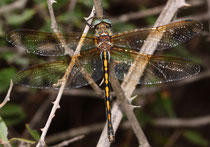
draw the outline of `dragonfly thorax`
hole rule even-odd
[[[112,46],[111,40],[111,36],[110,36],[106,34],[103,34],[98,37],[97,38],[97,48],[102,52],[106,51],[110,51],[110,50]]]

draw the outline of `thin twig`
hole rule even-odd
[[[52,20],[51,26],[54,32],[57,33],[57,36],[65,50],[65,55],[68,55],[73,56],[79,54],[81,48],[87,34],[89,30],[89,25],[86,25],[82,35],[75,51],[73,52],[67,45],[65,41],[65,40],[62,35],[58,35],[59,31],[56,20],[54,14],[53,8],[52,5],[52,1],[53,3],[56,1],[52,0],[47,0],[48,4],[48,6],[50,14],[51,22]],[[95,83],[91,77],[87,74],[86,70],[81,67],[82,68],[81,72],[88,81],[90,83],[91,83],[90,85],[94,90],[97,94],[101,94],[101,91],[97,84]],[[87,24],[91,24],[95,13],[95,7],[93,7],[91,14],[88,18],[85,18],[87,22]]]
[[[52,93],[49,97],[51,98],[45,99],[47,100],[43,102],[36,112],[32,119],[29,123],[29,125],[31,128],[35,128],[33,127],[36,126],[39,122],[40,124],[40,122],[39,118],[43,118],[43,114],[44,115],[46,114],[44,113],[47,109],[51,103],[52,101],[52,99],[54,95],[54,93]],[[25,129],[22,136],[27,137],[26,135],[28,134],[28,131]]]
[[[170,137],[167,142],[164,146],[165,147],[170,147],[174,146],[174,145],[179,138],[180,138],[183,133],[183,130],[175,130],[175,131]]]
[[[206,125],[210,125],[210,115],[206,115],[208,116],[196,117],[198,118],[184,119],[179,118],[169,119],[167,118],[157,119],[153,121],[153,125],[161,127],[169,127],[178,128],[182,127],[193,128],[200,127]]]
[[[98,132],[102,129],[105,123],[100,123],[98,124],[94,124],[86,126],[78,127],[80,128],[75,128],[68,130],[58,133],[54,134],[56,135],[51,135],[46,138],[46,142],[49,143],[57,142],[63,140],[76,136],[83,134],[86,135],[91,133]]]
[[[68,140],[66,140],[56,145],[50,147],[63,147],[68,145],[79,140],[83,139],[84,137],[84,135],[80,135],[80,136],[75,137]]]
[[[164,5],[160,6],[159,6],[152,8],[136,12],[132,12],[125,14],[123,14],[117,17],[111,18],[112,22],[113,23],[126,22],[132,20],[143,18],[153,15],[156,15],[160,13],[164,7]],[[194,7],[203,5],[206,2],[203,0],[198,1],[196,0],[192,0],[188,2],[190,5]]]
[[[0,105],[0,110],[9,100],[10,102],[10,94],[12,90],[13,86],[13,82],[14,81],[10,80],[10,86],[8,90],[7,94],[3,101]]]
[[[76,5],[77,0],[71,0],[69,4],[69,11],[72,12],[73,12],[74,9]]]
[[[42,128],[42,133],[39,141],[37,145],[37,147],[41,147],[45,145],[45,137],[51,123],[53,118],[54,118],[56,110],[61,107],[60,106],[59,103],[62,95],[70,73],[73,67],[74,66],[81,48],[82,44],[87,33],[89,29],[89,27],[87,24],[86,26],[83,33],[82,37],[81,37],[78,45],[74,53],[75,56],[72,56],[71,62],[69,64],[68,69],[67,67],[66,72],[61,81],[58,81],[57,85],[58,83],[61,86],[59,90],[58,95],[56,99],[53,103],[54,104],[50,114],[46,123],[43,129]],[[55,1],[51,0],[48,0],[48,4],[51,17],[54,20],[51,22],[56,24],[52,24],[53,29],[56,31],[58,31],[58,30],[53,10],[52,5]],[[92,18],[94,14],[94,6],[92,10],[92,11],[89,17]],[[63,42],[65,46],[65,43],[61,37],[62,44]],[[89,19],[89,21],[93,21],[90,19]],[[91,22],[87,22],[89,23]]]
[[[127,98],[130,98],[134,90],[137,83],[135,83],[136,79],[139,79],[144,70],[144,66],[146,66],[146,64],[140,65],[142,64],[140,64],[136,65],[137,68],[133,68],[136,66],[131,67],[127,75],[124,79],[127,79],[123,81],[122,85],[121,85]],[[173,17],[176,13],[178,9],[187,5],[184,0],[168,0],[167,4],[166,5],[158,18],[155,24],[155,26],[159,26],[160,25],[169,23]],[[156,47],[159,40],[157,39],[157,40],[156,44],[155,42],[151,44],[145,44],[142,46],[141,53],[152,54],[155,50]],[[116,105],[113,106],[112,114],[115,113],[117,114],[113,114],[118,116],[118,118],[117,120],[121,121],[122,119],[122,113],[120,109],[118,107],[116,112],[113,111],[115,109],[116,111]],[[101,137],[98,143],[104,143],[103,146],[103,147],[107,147],[111,144]],[[116,121],[114,117],[113,120],[113,124],[114,128],[118,128],[119,122]],[[102,137],[106,131],[107,128],[105,127],[101,135]],[[134,70],[138,69],[138,72]],[[162,37],[160,35],[160,37],[159,39]],[[131,72],[134,71],[136,72]],[[116,132],[116,129],[115,130]]]
[[[96,11],[96,17],[102,18],[103,16],[103,12],[101,0],[94,0],[94,4]]]
[[[59,32],[58,26],[56,20],[54,13],[53,6],[52,7],[53,3],[56,3],[56,1],[52,0],[47,0],[48,8],[50,15],[51,24],[51,28],[52,28],[54,32]]]

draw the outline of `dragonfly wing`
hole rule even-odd
[[[54,87],[54,83],[55,84],[62,78],[65,73],[71,59],[67,58],[66,59],[35,65],[22,70],[17,74],[14,81],[17,84],[33,88],[38,88],[42,89],[51,88],[56,89],[60,87]],[[93,80],[92,82],[100,80],[103,76],[102,63],[99,56],[95,56],[93,55],[90,59],[79,57],[80,58],[78,63],[82,63],[79,65],[81,66],[75,65],[70,73],[69,78],[67,82],[66,87],[68,89],[80,87],[90,84],[90,82],[86,80],[86,79],[81,72],[82,68],[86,70],[87,73],[91,76]]]
[[[79,60],[75,66],[70,74],[66,87],[69,88],[78,88],[84,86],[102,79],[103,77],[104,72],[103,71],[103,65],[102,61],[100,57],[100,51],[96,48],[94,49],[81,52],[81,54],[82,56],[78,58]],[[92,81],[88,81],[82,72],[84,69],[86,74],[90,75],[90,77],[94,80]]]
[[[30,53],[37,54],[43,56],[61,56],[65,55],[65,48],[64,43],[68,47],[73,51],[75,50],[77,46],[82,34],[80,33],[73,33],[65,34],[55,33],[43,32],[32,30],[15,30],[10,32],[7,36],[7,41],[14,45],[19,47],[25,50]],[[81,50],[87,50],[85,49],[95,48],[95,37],[94,37],[88,36],[90,37],[86,37],[83,44],[84,44]],[[60,43],[62,39],[64,42]]]
[[[180,21],[165,25],[157,27],[151,28],[141,29],[137,29],[129,31],[127,31],[113,35],[112,40],[113,38],[113,45],[114,47],[118,47],[126,49],[131,49],[140,50],[142,46],[145,42],[151,43],[156,41],[159,40],[160,36],[163,36],[160,40],[157,45],[157,50],[159,50],[169,48],[176,46],[181,43],[185,42],[196,35],[202,30],[203,26],[202,24],[196,21],[192,20],[183,20],[185,21]],[[151,36],[148,40],[147,38],[150,33]]]
[[[138,81],[139,84],[155,84],[168,82],[180,80],[191,76],[196,74],[200,71],[200,67],[196,64],[189,60],[182,58],[166,56],[153,56],[135,53],[130,53],[129,55],[125,52],[119,52],[114,49],[114,50],[111,51],[111,58],[114,59],[115,67],[114,65],[115,73],[116,77],[120,80],[123,80],[126,74],[127,74],[130,67],[134,62],[135,59],[138,55],[137,63],[141,65],[146,65],[144,69],[144,71],[141,77]]]

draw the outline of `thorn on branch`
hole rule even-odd
[[[50,0],[51,4],[56,3],[58,2],[55,0]]]

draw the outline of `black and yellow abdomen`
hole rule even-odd
[[[108,136],[110,141],[114,141],[114,133],[111,120],[111,113],[110,100],[111,102],[110,97],[110,92],[109,77],[109,67],[110,55],[108,51],[103,51],[101,54],[102,59],[103,61],[104,75],[105,91],[105,100],[106,110],[106,114],[108,121]]]

